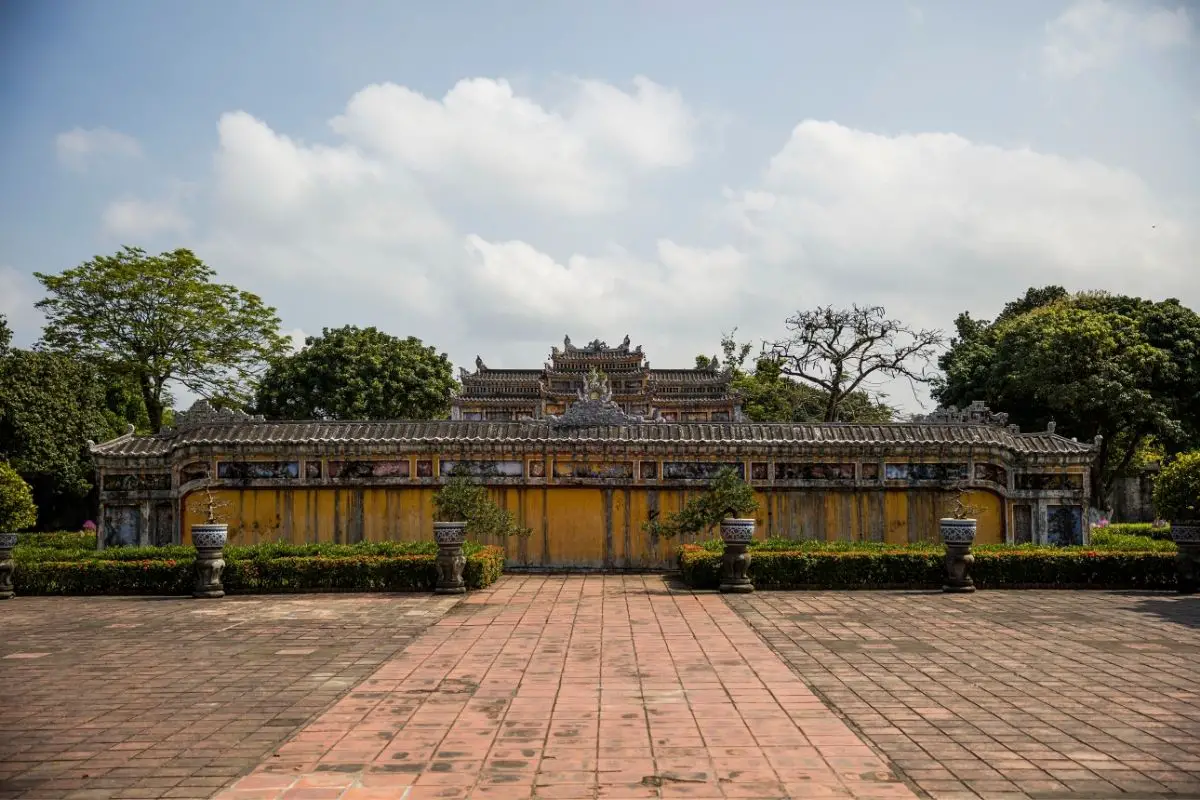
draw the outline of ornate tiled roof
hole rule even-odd
[[[413,446],[436,446],[460,443],[508,443],[526,445],[565,443],[699,443],[760,446],[782,445],[848,447],[877,446],[994,446],[1026,454],[1088,454],[1093,447],[1049,432],[1021,434],[997,425],[950,423],[897,423],[885,425],[756,423],[660,423],[596,427],[560,427],[545,421],[499,422],[452,421],[322,421],[276,422],[235,419],[217,424],[198,424],[152,436],[140,437],[128,435],[94,446],[92,452],[102,456],[161,456],[177,448],[195,445],[242,446],[327,444],[338,445],[382,443]]]

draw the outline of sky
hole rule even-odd
[[[642,344],[653,367],[689,367],[698,353],[716,353],[724,331],[755,343],[784,336],[787,316],[817,306],[883,305],[890,316],[916,327],[951,329],[959,311],[988,319],[1028,287],[1052,284],[1200,303],[1200,0],[887,0],[512,2],[207,2],[6,0],[0,9],[0,301],[20,346],[37,341],[43,320],[32,304],[44,295],[32,272],[58,272],[130,244],[155,253],[186,246],[228,281],[262,296],[295,339],[348,323],[421,338],[464,367],[540,367],[562,338]],[[892,401],[910,410],[932,409],[925,395],[891,385]]]

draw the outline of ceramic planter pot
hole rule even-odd
[[[1171,537],[1177,547],[1176,563],[1177,571],[1177,591],[1182,594],[1193,594],[1200,588],[1200,520],[1171,520]]]
[[[450,522],[434,522],[434,536],[435,540],[439,546],[448,546],[461,545],[465,542],[467,522],[463,521],[454,521]]]
[[[14,594],[12,576],[14,565],[11,554],[17,543],[18,537],[16,533],[0,533],[0,600],[13,598]]]
[[[977,529],[977,520],[945,518],[940,520],[940,536],[946,548],[945,564],[946,575],[942,591],[950,593],[968,593],[976,591],[970,571],[975,559],[970,550],[975,538]]]
[[[725,518],[720,525],[720,534],[725,546],[722,558],[722,574],[719,588],[722,593],[749,593],[755,590],[748,576],[748,569],[751,558],[747,546],[753,541],[756,523],[754,518]]]
[[[224,524],[200,524],[191,526],[191,535],[193,546],[199,549],[220,549],[226,545],[228,536],[228,526]]]

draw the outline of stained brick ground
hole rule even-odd
[[[275,748],[388,660],[454,603],[427,595],[308,595],[301,597],[226,598],[221,600],[106,598],[19,598],[0,603],[0,798],[103,800],[110,798],[206,798],[271,755]]]
[[[730,606],[749,622],[795,670],[922,790],[937,798],[1074,797],[1098,798],[1179,796],[1200,797],[1200,597],[1100,592],[1004,591],[961,596],[921,593],[865,592],[766,592],[729,599]]]
[[[219,796],[223,800],[335,800],[454,798],[911,798],[915,796],[861,740],[803,684],[718,595],[668,591],[661,576],[508,577],[491,589],[473,595],[286,745],[267,764]]]

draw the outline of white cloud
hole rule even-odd
[[[132,198],[125,198],[109,203],[103,214],[103,224],[106,231],[116,236],[137,240],[168,233],[185,233],[192,227],[188,217],[170,201],[153,202]]]
[[[1060,15],[1046,25],[1042,54],[1043,68],[1052,77],[1069,79],[1088,71],[1108,66],[1129,52],[1139,50],[1162,51],[1188,44],[1192,36],[1192,21],[1185,7],[1152,6],[1123,0],[1077,0]]]
[[[282,334],[290,340],[291,347],[294,352],[298,352],[306,347],[306,343],[307,333],[302,329],[296,328],[285,332]]]
[[[98,159],[109,157],[138,158],[142,156],[142,149],[138,140],[129,135],[102,127],[89,130],[78,128],[59,134],[56,139],[56,149],[58,158],[61,164],[71,169],[79,171],[85,170]]]

